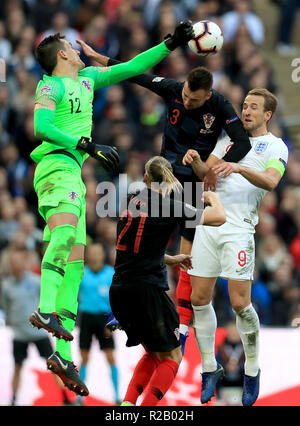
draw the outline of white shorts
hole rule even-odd
[[[193,268],[187,272],[191,275],[205,277],[220,277],[238,281],[253,280],[253,276],[255,261],[255,249],[254,234],[233,225],[228,222],[219,227],[215,227],[199,225],[196,229],[191,253],[192,257]]]

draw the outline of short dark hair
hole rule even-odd
[[[264,97],[264,112],[268,111],[272,111],[272,116],[275,112],[278,104],[278,100],[276,96],[268,90],[265,88],[254,88],[248,92],[246,96],[251,95]]]
[[[206,68],[202,66],[201,66],[194,69],[188,74],[187,79],[188,85],[190,90],[192,91],[196,91],[200,89],[202,89],[206,91],[210,91],[212,89],[213,83],[213,77],[210,71]]]
[[[36,50],[36,57],[38,62],[45,71],[50,75],[51,75],[53,71],[57,64],[57,54],[59,50],[64,49],[64,45],[61,40],[66,38],[58,33],[57,34],[49,36],[42,40],[42,41],[38,46]]]

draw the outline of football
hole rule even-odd
[[[188,42],[189,46],[194,53],[201,56],[206,56],[215,54],[221,50],[223,43],[223,35],[221,30],[219,26],[215,23],[207,20],[196,22],[193,26],[195,34],[195,37]]]

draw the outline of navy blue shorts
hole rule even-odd
[[[23,342],[24,341],[13,340],[13,353],[14,359],[16,364],[21,364],[27,357],[27,352],[29,344],[34,344],[37,348],[40,355],[42,357],[46,359],[51,356],[54,350],[53,349],[49,338],[45,336],[45,338]]]
[[[125,281],[114,281],[110,288],[110,303],[112,311],[125,332],[128,338],[126,346],[134,346],[143,343],[149,352],[169,352],[180,346],[179,335],[179,316],[175,306],[163,288],[143,282],[134,282],[127,280]]]
[[[79,323],[80,331],[79,341],[80,349],[84,349],[88,350],[91,346],[93,335],[98,340],[99,344],[101,350],[108,349],[114,349],[115,346],[113,338],[109,329],[105,328],[105,324],[106,324],[108,320],[106,314],[93,314],[85,312],[80,313],[80,319]]]

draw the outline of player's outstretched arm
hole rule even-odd
[[[168,55],[173,50],[177,47],[189,41],[194,35],[193,27],[191,21],[185,21],[187,22],[182,22],[176,26],[174,33],[163,42],[156,46],[144,52],[127,62],[123,63],[107,68],[89,67],[80,72],[82,73],[80,74],[89,76],[94,79],[94,89],[96,90],[109,85],[117,83],[143,73],[158,63]]]
[[[192,256],[185,254],[180,254],[172,256],[165,254],[164,258],[164,262],[166,265],[173,266],[178,266],[185,271],[186,271],[193,268],[192,263]]]
[[[169,95],[173,94],[174,88],[174,84],[178,84],[178,81],[170,78],[166,78],[156,75],[149,73],[143,73],[145,74],[138,75],[128,79],[127,81],[133,83],[137,84],[151,91],[164,98]],[[124,63],[123,62],[115,59],[113,59],[98,53],[83,41],[78,39],[77,42],[82,48],[86,56],[90,57],[94,61],[98,63],[104,67],[109,67]]]
[[[263,172],[255,170],[237,163],[230,163],[224,162],[213,167],[213,170],[221,177],[226,177],[233,173],[239,173],[251,183],[256,186],[265,190],[270,191],[274,190],[277,186],[284,172],[284,166],[279,164],[277,168],[271,167],[268,168]]]
[[[190,149],[186,152],[186,153],[183,158],[182,163],[184,166],[191,165],[192,168],[194,172],[200,180],[203,180],[203,178],[207,172],[208,172],[209,168],[201,159],[201,158],[199,154],[196,150]]]
[[[209,191],[205,191],[207,192],[203,192],[203,198],[202,200],[204,204],[210,206],[210,208],[204,210],[201,219],[200,224],[210,226],[219,226],[223,225],[226,221],[226,214],[218,195],[216,193]]]

